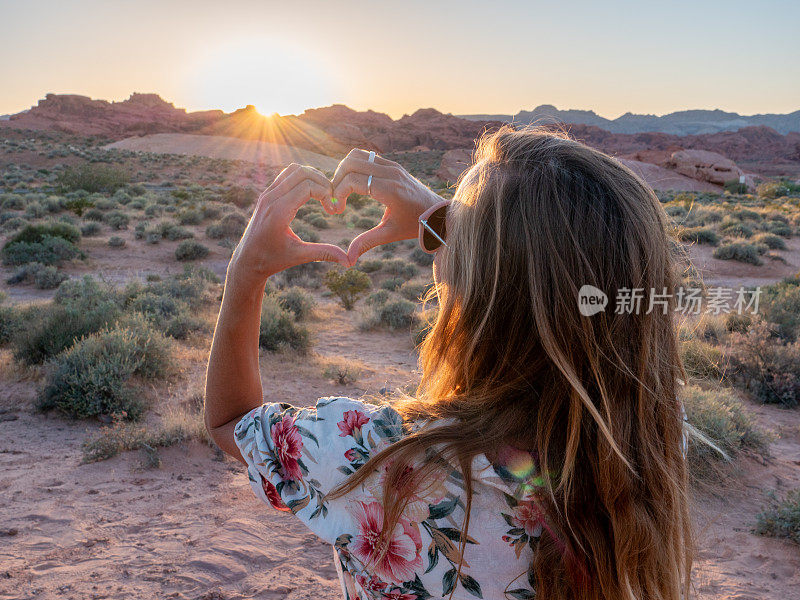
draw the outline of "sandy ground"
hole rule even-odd
[[[150,134],[150,135],[131,137],[110,144],[105,148],[112,148],[144,152],[194,155],[233,160],[241,160],[273,166],[283,167],[292,162],[313,166],[324,171],[334,171],[339,161],[330,157],[300,148],[267,142],[241,139],[222,136],[214,136],[183,134]]]
[[[199,442],[160,450],[161,468],[145,469],[136,451],[100,463],[81,464],[81,443],[99,430],[99,423],[69,421],[55,414],[44,415],[33,412],[37,373],[15,368],[7,351],[0,352],[0,600],[45,599],[155,599],[228,600],[249,598],[334,600],[341,597],[329,549],[292,517],[259,504],[251,493],[243,467]],[[697,598],[712,600],[800,599],[800,549],[788,542],[754,535],[751,530],[769,490],[785,491],[800,486],[800,411],[752,405],[758,423],[776,436],[768,460],[745,456],[738,460],[725,481],[695,493],[694,513],[698,529],[699,554],[693,578]],[[359,333],[355,315],[317,294],[319,306],[310,325],[316,341],[311,357],[264,354],[260,361],[266,399],[311,406],[319,396],[338,394],[358,396],[415,382],[419,375],[410,335],[381,332]],[[72,275],[94,271],[113,281],[181,270],[172,256],[176,242],[163,241],[153,247],[132,239],[132,232],[121,232],[130,242],[125,249],[108,248],[107,235],[82,241],[90,259],[73,267]],[[800,246],[793,239],[785,261],[756,268],[716,260],[701,246],[691,249],[710,284],[723,285],[773,281],[798,270]],[[207,333],[181,349],[182,372],[166,385],[148,392],[158,396],[152,414],[183,401],[201,388],[210,337]],[[322,377],[322,362],[335,357],[360,361],[363,372],[357,383],[342,387]],[[206,241],[213,252],[205,264],[222,274],[229,251]],[[49,297],[29,286],[4,287],[16,301]],[[354,233],[338,228],[324,231],[326,241],[336,241]]]

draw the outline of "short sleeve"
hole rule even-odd
[[[290,511],[307,524],[312,531],[326,541],[334,543],[339,532],[347,528],[349,516],[343,508],[345,499],[327,500],[326,495],[368,460],[370,456],[399,439],[403,433],[402,417],[390,406],[376,406],[345,397],[320,398],[315,408],[298,408],[284,403],[268,403],[249,411],[235,427],[234,439],[247,466],[251,486],[257,498],[279,510]]]

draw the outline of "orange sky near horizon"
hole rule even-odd
[[[74,93],[110,100],[125,100],[133,91],[154,92],[188,110],[220,108],[228,112],[252,103],[263,113],[300,113],[306,108],[342,103],[359,110],[370,108],[397,117],[425,106],[453,113],[511,114],[546,103],[562,108],[590,109],[611,119],[625,112],[659,114],[692,108],[717,108],[747,114],[800,110],[800,40],[794,31],[800,19],[800,2],[765,0],[761,3],[675,0],[671,4],[622,1],[522,2],[382,2],[232,1],[223,5],[203,0],[169,2],[108,0],[30,0],[23,2],[0,0],[0,22],[7,24],[0,45],[0,114],[20,112],[48,93]]]

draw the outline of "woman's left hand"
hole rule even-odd
[[[320,171],[311,167],[292,164],[282,171],[268,188],[259,197],[250,220],[240,241],[233,253],[228,269],[229,276],[233,276],[237,282],[246,282],[255,285],[264,285],[270,276],[287,268],[311,261],[328,261],[347,266],[348,258],[344,250],[332,244],[303,242],[291,229],[290,224],[300,207],[311,199],[317,199],[328,212],[333,212],[331,201],[332,194],[331,183]]]

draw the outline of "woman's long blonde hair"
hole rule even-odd
[[[463,472],[467,498],[465,528],[469,528],[473,458],[483,452],[490,456],[506,444],[533,450],[545,484],[537,498],[547,518],[547,532],[535,540],[528,576],[539,598],[550,600],[675,600],[688,597],[692,542],[687,493],[687,468],[682,453],[682,420],[676,381],[683,376],[673,318],[673,293],[678,282],[663,210],[651,189],[618,161],[562,135],[528,129],[516,131],[506,127],[480,140],[473,167],[457,190],[448,219],[447,243],[437,289],[440,313],[421,347],[422,380],[417,395],[395,406],[406,419],[455,419],[454,424],[419,430],[376,455],[329,496],[340,496],[362,484],[380,464],[386,470],[384,532],[392,532],[407,502],[406,493],[419,488],[437,467],[431,460],[409,474],[407,465],[418,463],[425,450],[437,446]],[[602,290],[609,298],[605,311],[583,317],[578,306],[579,289],[586,284]],[[616,310],[625,297],[643,296],[637,310]]]

